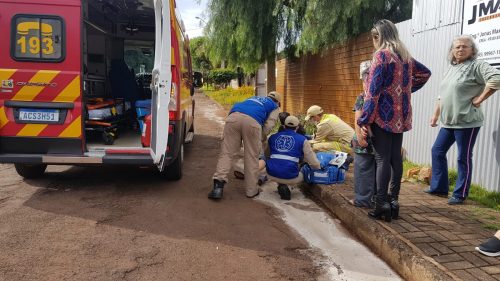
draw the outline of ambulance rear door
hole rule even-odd
[[[165,155],[167,151],[168,136],[169,116],[168,105],[170,101],[171,81],[172,77],[171,68],[171,12],[173,8],[173,0],[155,0],[154,4],[155,8],[155,27],[156,31],[155,46],[155,57],[152,81],[152,109],[151,113],[152,118],[151,153],[154,162],[162,172],[164,168]]]

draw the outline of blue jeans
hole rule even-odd
[[[467,198],[471,182],[473,148],[479,131],[480,127],[475,128],[457,129],[441,128],[432,149],[432,175],[430,191],[434,193],[448,193],[449,186],[448,173],[448,166],[446,154],[455,141],[458,148],[458,178],[452,195],[457,198],[463,199]]]
[[[375,179],[376,167],[375,158],[373,154],[361,153],[354,153],[354,179],[355,203],[357,206],[370,207],[372,197],[376,189],[376,183]]]

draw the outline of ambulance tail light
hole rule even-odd
[[[178,104],[179,90],[174,80],[171,85],[170,97],[169,106],[168,104],[169,114],[169,120],[177,120]]]
[[[177,111],[169,111],[169,119],[170,121],[177,120]]]
[[[170,97],[170,101],[168,107],[169,110],[172,111],[176,111],[177,109],[178,90],[178,89],[175,83],[173,82],[171,85]]]

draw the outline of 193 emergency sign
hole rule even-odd
[[[11,52],[14,59],[19,60],[48,61],[59,61],[63,59],[63,22],[59,17],[27,15],[18,15],[13,19],[12,38],[12,48]]]

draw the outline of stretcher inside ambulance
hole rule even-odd
[[[156,165],[162,174],[169,179],[181,179],[184,145],[194,137],[194,86],[201,87],[201,76],[197,73],[193,79],[188,40],[183,31],[183,23],[176,11],[175,0],[0,0],[0,108],[0,163],[15,163],[17,172],[24,177],[31,178],[43,175],[47,165],[58,164],[100,164]]]

